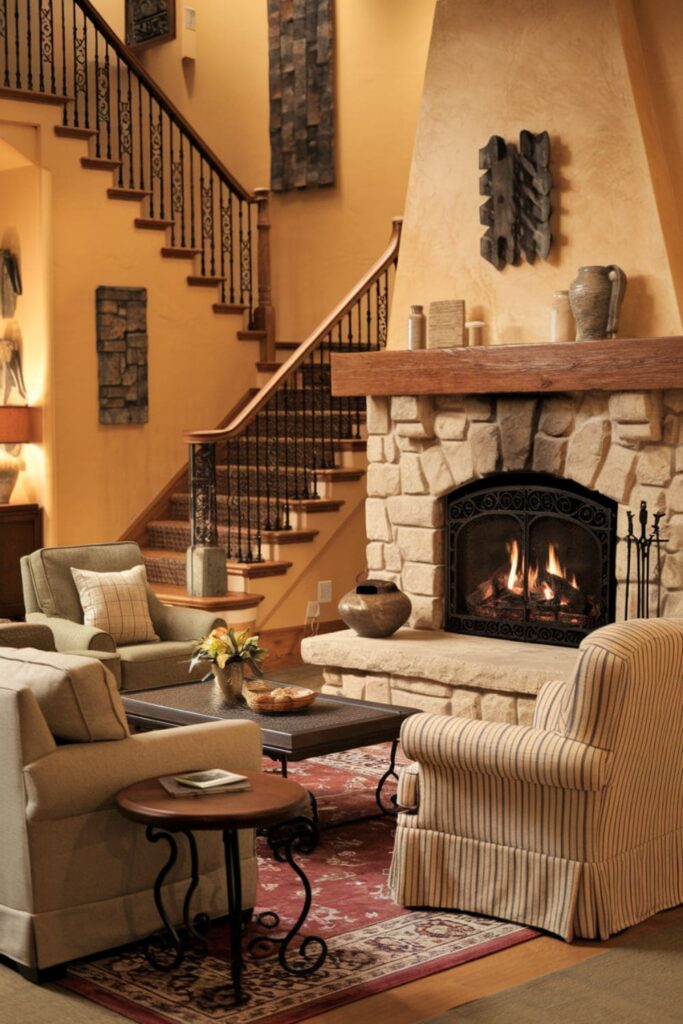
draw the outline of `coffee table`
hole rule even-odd
[[[406,719],[417,712],[414,708],[387,705],[361,700],[320,694],[312,705],[295,713],[266,714],[254,712],[244,703],[228,704],[213,680],[181,684],[121,695],[128,720],[135,729],[157,729],[222,720],[246,719],[256,722],[262,730],[264,753],[280,763],[283,777],[287,777],[287,763],[388,741],[392,744],[388,768],[378,782],[375,793],[376,802],[383,813],[394,813],[395,807],[382,801],[382,789],[390,777],[396,778],[395,761],[401,726]],[[273,686],[287,685],[268,677]]]
[[[279,855],[277,859],[290,865],[304,885],[304,907],[296,922],[286,935],[277,938],[270,930],[278,926],[280,917],[271,910],[259,914],[256,921],[270,931],[253,939],[248,949],[263,952],[265,947],[277,947],[280,965],[289,973],[300,976],[311,974],[322,965],[327,955],[326,942],[316,936],[307,936],[300,945],[296,962],[289,963],[288,952],[306,917],[311,904],[311,887],[303,870],[294,859],[294,853],[309,853],[315,842],[313,824],[306,816],[308,795],[305,789],[294,781],[255,772],[244,772],[251,785],[251,790],[229,794],[189,794],[186,798],[168,795],[157,778],[135,783],[117,794],[116,801],[119,811],[127,817],[146,826],[147,839],[152,842],[163,840],[169,845],[169,855],[155,882],[154,891],[155,904],[164,926],[164,937],[173,954],[167,959],[159,958],[152,942],[148,942],[146,952],[148,960],[160,970],[172,970],[182,962],[186,946],[193,940],[207,948],[202,928],[209,923],[205,916],[191,917],[191,899],[199,881],[197,847],[193,832],[205,830],[221,831],[223,835],[229,917],[230,965],[235,1003],[243,1002],[241,985],[242,965],[242,900],[238,829],[257,829],[266,833]],[[162,898],[162,884],[177,858],[177,835],[184,835],[189,845],[191,861],[191,880],[184,901],[183,914],[184,934],[179,933],[166,915]]]

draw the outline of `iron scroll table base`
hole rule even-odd
[[[151,842],[165,841],[170,849],[168,857],[154,884],[154,901],[164,927],[146,942],[145,954],[150,964],[158,970],[171,971],[179,966],[190,948],[198,948],[205,953],[208,948],[206,937],[210,920],[206,914],[191,916],[191,900],[199,882],[197,847],[192,831],[184,828],[167,828],[149,824],[145,833]],[[259,914],[256,920],[269,934],[258,935],[249,942],[247,949],[257,960],[277,950],[278,961],[283,970],[295,976],[307,976],[318,970],[327,958],[327,946],[324,940],[316,936],[306,936],[296,949],[296,939],[307,918],[312,900],[311,884],[294,855],[311,853],[316,845],[318,834],[316,825],[307,817],[297,817],[288,821],[260,830],[266,837],[278,861],[287,863],[299,877],[304,889],[304,903],[296,922],[285,935],[272,934],[281,922],[275,911],[266,911]],[[231,978],[235,1003],[240,1004],[245,1001],[242,991],[242,974],[243,970],[242,937],[243,932],[241,875],[237,829],[227,827],[223,832],[223,840],[228,901]],[[163,905],[162,886],[178,857],[178,845],[176,836],[184,835],[189,845],[191,864],[191,879],[183,902],[183,926],[180,931],[171,922]]]

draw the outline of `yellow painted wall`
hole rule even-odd
[[[49,266],[49,353],[41,353],[42,366],[27,364],[29,386],[41,387],[49,371],[48,414],[51,434],[44,447],[46,479],[55,479],[52,493],[46,496],[46,544],[90,543],[117,539],[187,460],[182,431],[216,425],[255,380],[256,346],[236,340],[241,318],[213,315],[210,304],[218,297],[206,289],[190,289],[184,281],[192,266],[185,261],[162,260],[159,251],[165,240],[161,233],[135,230],[133,220],[140,213],[138,203],[112,202],[105,196],[112,175],[80,168],[80,157],[86,154],[86,143],[56,138],[53,127],[60,117],[57,109],[5,100],[0,102],[0,136],[16,134],[19,126],[33,124],[39,135],[38,147],[43,192],[41,256]],[[135,426],[99,425],[95,311],[95,290],[100,285],[148,288],[149,423]],[[31,224],[38,214],[38,194],[17,194],[18,208]],[[33,275],[26,266],[25,281],[28,290],[35,287]]]
[[[280,338],[300,338],[311,330],[360,277],[385,246],[392,216],[402,214],[435,0],[340,0],[336,5],[337,184],[331,188],[306,190],[274,196],[271,235],[275,301]],[[237,178],[249,189],[269,184],[268,86],[267,7],[265,0],[193,0],[197,12],[196,61],[183,63],[182,4],[178,9],[178,39],[138,52],[149,71]],[[121,25],[123,0],[95,0],[102,13]]]
[[[390,347],[405,347],[405,326],[409,304],[456,297],[466,299],[468,317],[486,320],[488,343],[542,342],[548,340],[549,311],[553,290],[568,287],[581,264],[620,264],[630,277],[619,330],[624,337],[681,333],[682,268],[680,170],[683,141],[683,84],[680,55],[683,50],[683,6],[676,0],[562,0],[438,0],[411,173],[390,334]],[[480,257],[478,150],[494,133],[515,142],[521,129],[550,132],[554,186],[553,248],[548,261],[497,270]]]

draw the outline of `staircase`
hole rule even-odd
[[[247,191],[206,145],[87,0],[0,0],[0,97],[54,104],[63,114],[55,134],[90,147],[79,163],[88,172],[113,175],[106,194],[113,203],[135,203],[133,222],[136,231],[162,234],[161,258],[187,262],[186,286],[208,291],[213,314],[244,317],[237,339],[258,344],[257,370],[260,387],[247,392],[218,427],[187,434],[189,467],[184,467],[123,535],[141,544],[150,581],[161,598],[170,603],[252,610],[265,599],[273,608],[284,602],[313,560],[319,561],[363,508],[365,464],[364,399],[336,399],[331,390],[331,355],[382,348],[386,343],[390,290],[397,261],[401,222],[396,219],[388,247],[359,283],[303,342],[276,340],[270,285],[268,190]],[[213,598],[187,597],[185,568],[188,545],[221,546],[226,553],[229,595]]]

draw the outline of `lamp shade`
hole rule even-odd
[[[0,443],[13,444],[32,442],[34,433],[32,409],[27,406],[0,406]]]

